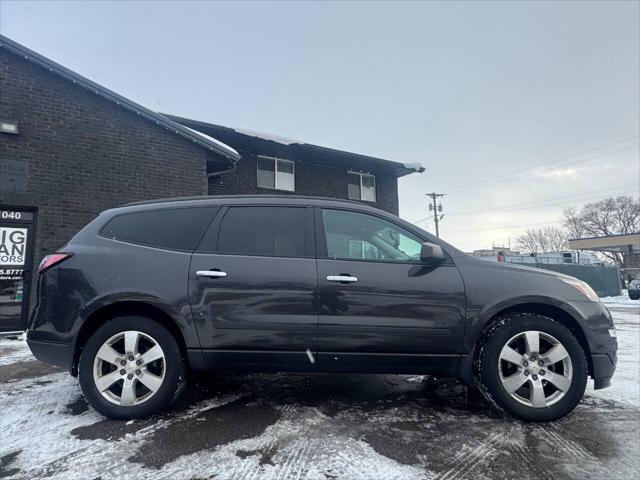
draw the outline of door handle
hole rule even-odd
[[[340,275],[330,275],[326,277],[328,281],[334,282],[349,283],[353,283],[358,281],[358,278],[350,275],[346,275],[342,274]]]
[[[226,277],[227,273],[223,271],[217,270],[200,270],[196,272],[196,276],[200,277],[219,278]]]

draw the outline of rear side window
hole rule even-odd
[[[259,256],[292,257],[304,257],[306,251],[305,247],[306,215],[307,209],[303,207],[255,207],[233,207],[228,210],[221,223],[217,249],[218,253]]]
[[[125,242],[166,249],[184,251],[193,251],[201,238],[219,207],[199,207],[197,208],[182,208],[155,210],[123,214],[115,217],[104,226],[100,233],[102,237],[113,239]]]

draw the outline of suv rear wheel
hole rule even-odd
[[[185,365],[180,349],[173,335],[164,327],[152,319],[136,316],[117,317],[98,328],[87,342],[82,352],[79,363],[79,379],[81,388],[86,399],[96,410],[110,418],[119,419],[129,419],[149,416],[165,408],[177,397],[185,383]]]
[[[588,373],[587,361],[580,343],[567,328],[550,318],[534,314],[517,314],[499,320],[491,329],[480,350],[477,364],[481,390],[494,403],[509,413],[527,421],[547,421],[562,417],[574,409],[584,394]]]

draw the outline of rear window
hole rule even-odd
[[[101,237],[131,243],[160,248],[183,251],[193,251],[201,238],[219,207],[199,207],[195,208],[182,208],[155,210],[123,214],[115,217],[104,226],[100,233]]]
[[[306,208],[296,207],[236,207],[230,208],[222,220],[218,244],[218,253],[234,254],[254,256],[295,257],[305,257],[305,247]]]

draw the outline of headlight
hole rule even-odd
[[[581,292],[585,296],[590,300],[598,302],[600,301],[598,294],[585,282],[575,279],[571,279],[561,278],[562,281],[575,288]]]

